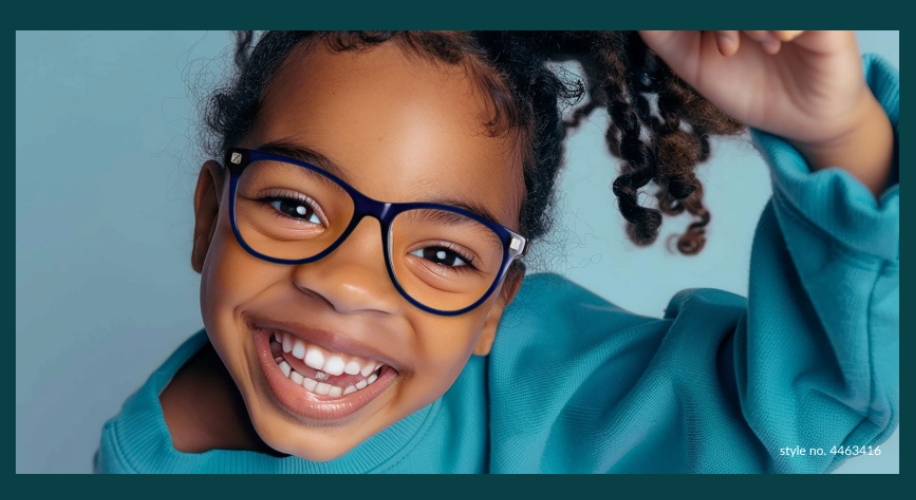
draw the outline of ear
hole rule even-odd
[[[525,274],[525,266],[520,262],[516,261],[509,270],[503,284],[502,290],[498,298],[491,308],[485,321],[483,328],[472,353],[479,356],[484,356],[488,355],[492,347],[502,315],[508,305],[513,301],[519,290]]]
[[[206,162],[202,167],[198,179],[194,199],[195,223],[193,245],[191,260],[192,267],[196,272],[201,273],[203,266],[217,223],[224,176],[222,168],[217,162],[211,160]]]

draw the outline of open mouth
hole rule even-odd
[[[293,412],[304,417],[321,420],[332,420],[349,416],[373,401],[389,387],[398,376],[398,371],[384,362],[350,353],[333,351],[281,329],[255,327],[253,331],[261,367],[270,388],[281,404]]]
[[[271,353],[281,372],[291,380],[313,394],[335,398],[362,390],[376,382],[381,372],[387,365],[381,362],[360,357],[332,353],[314,344],[309,344],[288,333],[275,331],[270,339]]]

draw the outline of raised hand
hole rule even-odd
[[[640,33],[648,45],[685,81],[726,113],[749,126],[783,137],[799,149],[814,169],[836,166],[846,169],[877,194],[885,187],[893,155],[893,132],[885,113],[866,85],[854,34],[850,32],[752,31],[645,31]]]

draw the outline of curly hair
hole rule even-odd
[[[704,206],[702,184],[693,171],[710,156],[710,135],[735,135],[745,128],[717,109],[680,79],[646,46],[637,32],[534,31],[426,32],[328,32],[286,31],[266,32],[255,42],[254,31],[237,32],[235,55],[236,75],[208,98],[205,111],[205,151],[216,158],[243,138],[253,124],[267,84],[296,46],[321,42],[331,51],[360,51],[388,41],[400,44],[403,48],[441,62],[465,66],[492,105],[493,117],[485,124],[491,136],[516,132],[523,146],[525,196],[520,213],[520,232],[533,241],[550,230],[554,187],[563,158],[565,138],[597,108],[606,107],[610,118],[605,138],[610,152],[622,160],[621,173],[612,186],[631,241],[646,246],[656,240],[663,216],[689,213],[693,219],[685,233],[678,237],[677,249],[688,256],[702,251],[711,214]],[[575,61],[582,65],[586,82],[563,80],[548,62]],[[640,205],[637,194],[644,189],[654,189],[659,209]],[[563,111],[575,105],[566,121]]]

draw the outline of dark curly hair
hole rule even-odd
[[[524,179],[527,192],[520,213],[520,231],[531,240],[549,231],[554,186],[563,158],[565,137],[598,107],[606,107],[611,118],[605,139],[611,153],[623,160],[622,172],[612,185],[632,242],[645,246],[655,241],[664,214],[675,215],[687,211],[695,219],[678,239],[677,248],[682,254],[696,254],[704,247],[710,215],[703,203],[702,187],[693,170],[710,155],[709,136],[742,133],[743,126],[725,115],[683,82],[646,46],[637,32],[484,31],[476,32],[326,32],[286,31],[266,32],[255,42],[254,31],[237,32],[235,55],[236,75],[226,86],[214,92],[205,105],[205,152],[217,159],[248,132],[258,111],[266,85],[288,56],[300,44],[322,43],[331,51],[359,51],[390,40],[409,50],[445,63],[464,65],[493,104],[494,115],[486,125],[492,135],[516,132],[523,145]],[[586,83],[562,78],[548,62],[577,61],[584,70]],[[637,195],[647,186],[654,190],[659,209],[639,205]],[[564,110],[575,105],[569,117],[564,121]]]

